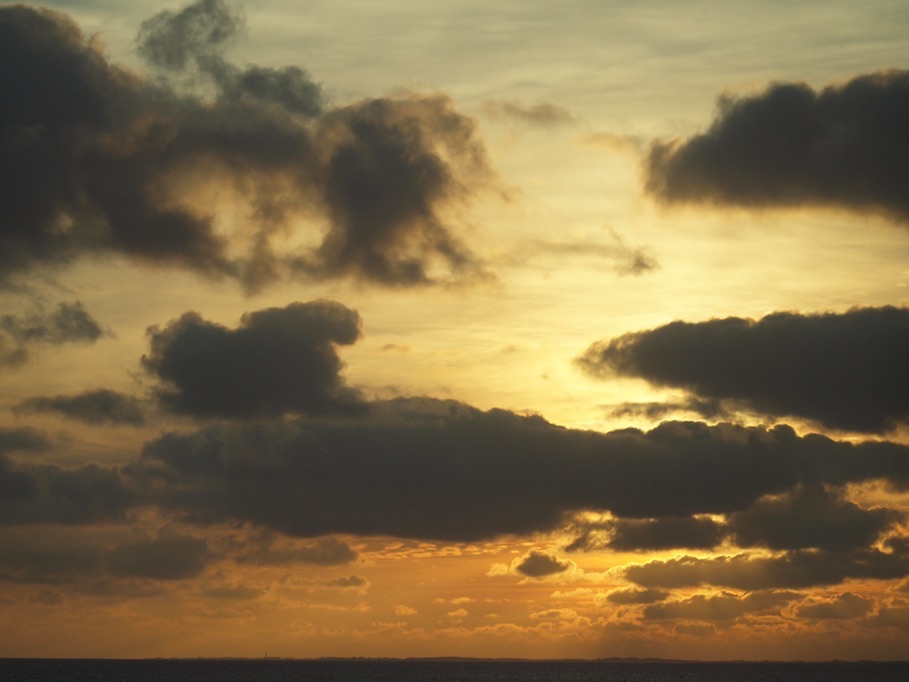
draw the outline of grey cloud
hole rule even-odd
[[[847,591],[831,600],[809,602],[798,607],[797,612],[799,618],[833,620],[840,620],[860,618],[868,615],[874,606],[874,601],[864,598]]]
[[[776,416],[796,416],[819,421],[828,427],[881,434],[906,419],[909,409],[909,356],[902,350],[909,342],[909,310],[902,308],[856,308],[847,312],[815,314],[776,313],[757,320],[727,318],[695,323],[676,321],[664,326],[593,343],[577,361],[583,369],[594,376],[620,375],[640,377],[658,386],[670,386],[688,390],[701,400],[737,401],[759,412]]]
[[[377,402],[355,420],[304,420],[212,425],[195,432],[168,434],[145,445],[142,459],[124,470],[137,487],[146,486],[158,496],[157,503],[199,522],[248,521],[292,535],[313,537],[341,533],[471,541],[506,534],[523,534],[562,527],[569,515],[584,509],[607,510],[620,517],[649,519],[742,512],[764,495],[785,493],[801,483],[839,485],[878,478],[901,490],[909,485],[909,450],[898,444],[873,442],[853,444],[817,436],[799,437],[790,429],[668,422],[648,432],[627,429],[604,434],[559,428],[538,417],[524,417],[500,410],[483,412],[462,404],[424,399]]]
[[[764,591],[755,592],[742,596],[727,593],[711,596],[697,595],[681,600],[648,605],[644,609],[643,614],[644,620],[686,619],[712,621],[735,620],[750,614],[771,611],[777,611],[786,604],[800,598],[799,593]]]
[[[442,217],[447,209],[489,185],[492,175],[472,121],[457,112],[444,96],[380,98],[325,110],[320,89],[301,68],[237,67],[221,56],[242,31],[242,19],[221,2],[202,0],[183,9],[157,14],[141,28],[137,48],[165,77],[150,80],[112,64],[67,15],[23,6],[0,7],[0,78],[6,85],[0,112],[0,153],[6,162],[0,172],[0,281],[50,265],[64,265],[85,254],[119,253],[148,264],[186,268],[209,277],[236,279],[252,292],[281,277],[351,277],[388,286],[431,284],[476,275],[483,266]],[[235,213],[244,226],[232,235],[215,228],[217,207],[206,204],[199,192],[212,179],[250,207]],[[316,230],[325,216],[330,223],[319,247],[294,253],[274,249],[275,236],[287,234],[303,215]]]
[[[221,0],[198,0],[178,11],[164,10],[142,22],[137,38],[137,51],[143,58],[156,67],[174,71],[183,71],[198,62],[218,56],[245,31],[245,22],[242,14]]]
[[[464,243],[444,224],[440,212],[446,207],[469,199],[476,190],[494,182],[484,148],[477,137],[473,121],[458,113],[447,96],[437,95],[426,97],[412,96],[395,100],[370,99],[330,111],[319,120],[319,139],[332,142],[323,151],[325,170],[324,200],[332,225],[314,257],[301,257],[295,265],[298,272],[307,276],[332,277],[348,274],[393,286],[424,285],[440,281],[433,271],[440,268],[455,278],[482,275],[482,265]]]
[[[336,351],[336,345],[353,343],[360,337],[360,319],[357,313],[336,302],[316,301],[307,303],[293,303],[283,308],[269,308],[244,315],[235,331],[205,320],[196,313],[187,313],[163,328],[151,327],[148,331],[151,349],[142,359],[143,367],[163,382],[158,392],[163,405],[174,412],[202,416],[248,417],[289,412],[310,414],[347,413],[361,408],[359,395],[344,383],[341,373],[343,365]]]
[[[14,407],[14,412],[33,412],[56,413],[68,418],[91,424],[123,424],[139,426],[145,423],[145,414],[140,401],[134,397],[107,389],[98,389],[75,395],[37,396],[22,401]]]
[[[189,74],[208,79],[215,87],[220,100],[233,102],[248,101],[279,106],[290,112],[309,117],[318,115],[322,110],[322,94],[320,86],[314,83],[303,69],[293,66],[279,69],[254,65],[241,68],[223,59],[223,53],[245,33],[246,27],[242,13],[219,0],[199,0],[177,11],[165,10],[143,22],[137,36],[137,52],[152,66],[178,76]]]
[[[565,572],[572,566],[570,561],[560,559],[556,556],[540,550],[531,550],[515,564],[514,569],[518,574],[533,578],[540,578]]]
[[[859,76],[841,85],[832,85],[816,91],[801,83],[776,83],[757,96],[720,98],[717,116],[707,131],[687,139],[653,143],[645,166],[647,191],[664,202],[698,202],[754,208],[813,205],[843,208],[865,214],[878,213],[904,224],[909,224],[909,208],[905,180],[909,173],[909,72],[895,69]]]
[[[531,125],[547,128],[554,128],[574,123],[574,118],[569,111],[557,105],[547,102],[542,102],[532,105],[525,105],[519,102],[498,100],[491,100],[484,102],[483,108],[486,114],[493,118],[507,118]]]
[[[45,434],[35,429],[27,427],[15,428],[5,428],[0,428],[0,463],[3,462],[2,456],[9,452],[42,452],[47,450],[51,444]]]
[[[0,366],[17,367],[28,361],[30,349],[36,344],[60,345],[68,343],[94,343],[107,333],[99,323],[86,311],[81,303],[77,301],[70,303],[61,303],[51,312],[40,310],[21,315],[7,314],[0,316]]]

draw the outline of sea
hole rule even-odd
[[[591,661],[433,660],[373,660],[207,659],[101,660],[79,659],[0,659],[0,682],[292,682],[391,682],[400,681],[456,682],[769,682],[909,682],[909,662],[700,662],[603,660]]]

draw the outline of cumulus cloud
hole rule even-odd
[[[606,594],[605,600],[612,603],[621,605],[644,604],[650,604],[662,601],[668,598],[671,593],[667,591],[652,589],[627,588],[613,590]]]
[[[574,566],[571,561],[562,559],[545,551],[534,549],[513,563],[512,567],[515,573],[532,578],[541,578],[562,573]]]
[[[909,341],[909,310],[902,308],[856,308],[844,313],[799,314],[778,312],[757,320],[734,318],[715,319],[697,323],[676,321],[664,326],[593,343],[578,360],[580,367],[594,376],[618,375],[640,377],[655,385],[686,389],[701,400],[737,401],[758,412],[775,416],[795,416],[815,420],[828,427],[880,434],[905,421],[909,411],[909,357],[902,350]]]
[[[95,40],[85,38],[76,24],[65,14],[22,6],[0,7],[0,78],[6,86],[0,113],[0,153],[6,161],[0,174],[0,281],[46,266],[67,264],[85,253],[116,253],[151,264],[186,268],[210,277],[237,279],[250,291],[285,276],[350,277],[394,287],[448,282],[482,272],[483,266],[444,217],[448,209],[490,185],[492,174],[472,120],[457,112],[445,95],[382,97],[328,109],[320,89],[300,67],[236,66],[224,54],[243,32],[243,16],[218,0],[201,0],[182,9],[161,12],[141,25],[136,49],[155,71],[151,79],[110,63]],[[232,199],[228,207],[241,228],[229,233],[205,190],[213,181]],[[319,246],[277,251],[273,244],[298,228],[305,217]]]
[[[905,180],[909,173],[909,71],[891,70],[859,76],[843,84],[829,86],[817,91],[802,83],[777,83],[758,95],[745,97],[723,96],[719,100],[716,118],[705,132],[686,139],[653,142],[645,166],[647,191],[664,202],[700,202],[754,208],[814,205],[842,208],[866,214],[875,212],[903,224],[909,224],[909,204]]]
[[[148,329],[151,351],[141,359],[144,368],[163,382],[157,393],[163,405],[173,412],[201,416],[248,417],[294,413],[319,414],[351,412],[361,406],[357,391],[345,385],[341,372],[343,365],[335,350],[337,345],[354,343],[360,336],[360,318],[356,312],[332,301],[313,301],[257,311],[244,315],[238,328],[232,330],[205,320],[197,313],[187,313],[163,328],[153,327]]]
[[[765,546],[771,549],[784,550],[813,548],[835,552],[852,550],[870,546],[886,531],[905,518],[905,514],[894,510],[882,508],[865,509],[843,498],[842,492],[818,486],[800,486],[785,494],[763,498],[747,509],[730,515],[728,527],[739,547]]]
[[[142,458],[125,471],[139,488],[146,486],[158,496],[156,503],[203,521],[248,521],[298,537],[343,533],[463,541],[557,529],[579,510],[603,510],[629,520],[743,512],[766,495],[782,495],[800,485],[841,485],[868,480],[882,480],[901,490],[909,484],[909,455],[905,446],[878,442],[854,444],[817,436],[799,437],[790,429],[668,422],[648,432],[626,429],[604,434],[559,428],[538,417],[521,416],[501,410],[481,411],[459,403],[421,399],[401,399],[370,404],[370,409],[355,420],[289,420],[210,425],[194,432],[168,434],[146,444]],[[627,524],[626,534],[638,532],[642,542],[657,542],[667,521]],[[884,528],[888,517],[845,507],[845,530],[857,519],[872,518],[872,528]],[[710,529],[702,522],[680,522],[695,535]]]
[[[70,343],[94,343],[107,333],[99,323],[86,311],[81,303],[77,301],[72,303],[61,303],[51,312],[40,310],[21,315],[7,314],[0,316],[0,366],[17,367],[28,361],[31,348],[36,344],[59,345]]]
[[[90,424],[123,424],[141,427],[145,422],[145,413],[139,400],[134,397],[118,392],[106,389],[96,389],[75,395],[37,396],[22,401],[14,407],[14,412],[30,412],[55,413],[68,418]]]

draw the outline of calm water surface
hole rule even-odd
[[[0,659],[0,682],[106,682],[111,681],[138,682],[273,682],[296,681],[331,682],[391,682],[396,680],[439,682],[501,682],[516,681],[539,682],[720,682],[727,681],[762,682],[909,682],[909,663],[701,663],[593,661],[587,662],[389,661],[197,660],[46,660]]]

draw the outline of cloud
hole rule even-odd
[[[117,468],[90,464],[68,469],[53,465],[15,464],[0,455],[0,525],[15,524],[51,523],[71,525],[112,521],[122,519],[126,511],[137,502],[135,492],[126,482]]]
[[[636,417],[642,417],[651,420],[657,420],[672,414],[683,413],[692,413],[705,419],[729,419],[733,416],[730,410],[718,399],[702,400],[693,396],[688,396],[680,401],[652,402],[625,402],[613,407],[608,414],[611,418]]]
[[[0,78],[6,87],[0,112],[0,252],[0,283],[48,266],[65,265],[86,254],[120,254],[146,264],[185,268],[212,278],[231,278],[253,292],[277,279],[300,275],[312,278],[350,277],[387,286],[427,285],[476,276],[483,266],[443,216],[447,211],[490,186],[494,178],[472,120],[456,111],[445,95],[381,97],[327,109],[319,86],[299,67],[236,66],[225,59],[224,52],[243,32],[242,16],[218,0],[201,0],[180,10],[159,13],[141,25],[136,48],[154,70],[154,79],[111,64],[95,39],[85,39],[77,25],[65,14],[21,6],[0,7]],[[217,216],[228,209],[238,229],[231,231]],[[213,183],[227,203],[210,201]],[[318,243],[317,247],[286,247],[291,242]]]
[[[870,546],[886,531],[905,518],[905,514],[885,508],[865,509],[843,498],[842,492],[815,486],[799,486],[794,490],[782,495],[763,498],[747,509],[731,515],[727,526],[739,548],[761,546],[778,550],[814,548],[833,552],[857,549]]]
[[[488,100],[483,103],[484,113],[494,119],[509,119],[530,125],[546,128],[553,128],[573,124],[575,120],[571,113],[562,107],[548,102],[542,102],[532,105],[525,105],[516,101]]]
[[[726,593],[710,596],[700,594],[680,600],[647,605],[642,612],[645,620],[685,619],[711,621],[722,621],[735,620],[749,614],[774,610],[778,611],[780,607],[801,597],[797,592],[755,592],[742,596]]]
[[[612,603],[621,605],[644,604],[650,604],[662,601],[668,598],[671,593],[666,591],[654,589],[623,588],[611,591],[606,595],[605,599]]]
[[[3,529],[0,544],[0,577],[14,582],[35,583],[76,583],[92,594],[125,594],[113,589],[111,581],[138,580],[180,580],[198,576],[212,558],[204,540],[187,535],[166,527],[159,529],[154,535],[124,527],[64,528],[45,527],[39,532],[19,528]]]
[[[481,411],[459,403],[426,399],[398,399],[370,404],[368,411],[351,420],[295,420],[213,424],[193,432],[167,434],[146,444],[142,458],[123,470],[135,486],[157,496],[149,501],[202,522],[247,521],[291,535],[312,537],[337,533],[464,541],[562,528],[570,516],[581,510],[603,510],[619,517],[646,519],[743,512],[765,495],[781,495],[800,485],[839,485],[877,479],[900,491],[909,487],[909,456],[904,445],[877,442],[859,443],[839,442],[817,435],[798,437],[791,429],[667,422],[646,433],[629,428],[603,434],[555,427],[539,417],[520,416],[503,410]],[[866,517],[857,509],[842,517],[850,524]],[[645,536],[661,528],[659,523],[643,525]],[[869,515],[875,528],[884,525],[874,512]]]
[[[208,548],[204,539],[189,536],[164,528],[159,531],[155,537],[135,542],[122,544],[112,549],[107,560],[107,570],[113,575],[119,577],[148,578],[159,580],[176,580],[196,577],[202,573],[207,563]]]
[[[68,343],[93,343],[105,335],[105,331],[97,321],[86,311],[81,303],[77,301],[72,303],[60,303],[53,312],[37,311],[22,315],[6,314],[0,316],[0,366],[17,367],[28,361],[30,348],[35,344],[61,345]]]
[[[899,223],[909,224],[909,203],[904,182],[909,172],[909,124],[909,71],[890,70],[859,76],[841,85],[832,85],[817,91],[802,83],[774,83],[759,95],[747,97],[724,96],[719,99],[717,116],[707,131],[684,140],[654,141],[645,165],[647,191],[666,203],[696,202],[756,208],[814,205],[842,208],[865,214],[878,212]]]
[[[22,401],[13,408],[13,412],[33,412],[56,413],[67,418],[90,424],[123,424],[141,427],[145,422],[145,413],[139,400],[129,395],[106,389],[98,389],[75,395],[37,396]]]
[[[199,416],[250,417],[294,413],[319,414],[351,412],[361,405],[356,391],[345,385],[340,373],[343,365],[336,352],[336,345],[354,343],[360,336],[360,318],[356,312],[332,301],[315,301],[306,303],[293,303],[283,308],[270,308],[245,314],[235,330],[204,320],[198,313],[187,313],[163,328],[153,327],[148,329],[151,351],[141,359],[144,368],[162,382],[157,394],[164,406],[173,412]]]
[[[798,607],[797,614],[800,618],[812,619],[839,620],[861,618],[869,614],[874,606],[874,601],[855,595],[849,591],[829,600],[813,600]]]
[[[795,416],[815,420],[828,427],[880,434],[893,428],[909,416],[909,357],[901,350],[909,341],[909,308],[882,307],[878,308],[856,308],[844,313],[801,314],[785,312],[771,314],[759,320],[727,318],[695,323],[678,321],[656,328],[593,343],[577,361],[592,376],[618,375],[640,377],[657,386],[672,386],[692,392],[698,400],[738,401],[751,409],[774,416]]]
[[[29,427],[11,428],[2,427],[0,430],[0,458],[8,452],[42,452],[47,450],[51,444],[47,437],[41,432]],[[0,462],[4,462],[1,458]]]
[[[203,78],[215,87],[219,100],[229,102],[251,102],[276,105],[292,113],[309,117],[318,115],[322,109],[322,88],[311,80],[307,72],[297,66],[278,69],[253,65],[242,69],[226,61],[223,57],[224,52],[239,40],[246,28],[243,14],[220,0],[200,0],[177,11],[165,10],[144,21],[137,36],[137,52],[151,66],[161,70],[169,76]]]
[[[562,573],[566,571],[574,565],[572,561],[560,559],[556,556],[535,548],[513,563],[512,568],[514,572],[532,578],[541,578]]]
[[[683,548],[692,549],[710,549],[720,544],[724,538],[725,530],[722,525],[708,518],[680,517],[668,517],[656,519],[615,519],[604,525],[609,537],[604,543],[588,533],[584,533],[567,547],[568,550],[583,550],[588,551],[607,548],[617,551],[650,551]]]
[[[872,548],[850,552],[838,552],[807,550],[792,551],[775,557],[753,556],[746,554],[708,558],[685,556],[668,560],[660,560],[627,567],[624,572],[627,579],[643,587],[668,589],[709,585],[745,590],[758,590],[788,588],[804,588],[837,584],[849,579],[868,579],[889,580],[909,576],[909,553],[902,542],[890,542],[884,551]]]
[[[301,563],[325,566],[343,565],[355,561],[359,554],[345,542],[334,538],[321,538],[312,544],[303,544],[274,537],[272,533],[262,532],[244,538],[239,542],[235,542],[230,553],[236,562],[263,565],[288,565]],[[336,585],[339,586],[354,586],[353,582],[349,585]]]
[[[330,143],[323,149],[324,171],[324,201],[332,225],[313,257],[299,257],[294,266],[304,276],[329,277],[351,275],[392,286],[426,285],[440,280],[439,271],[454,277],[482,276],[482,264],[440,218],[443,208],[468,200],[480,187],[494,182],[483,147],[477,138],[473,121],[456,112],[449,97],[438,95],[421,97],[414,95],[394,100],[373,98],[327,112],[319,121],[319,138]]]

